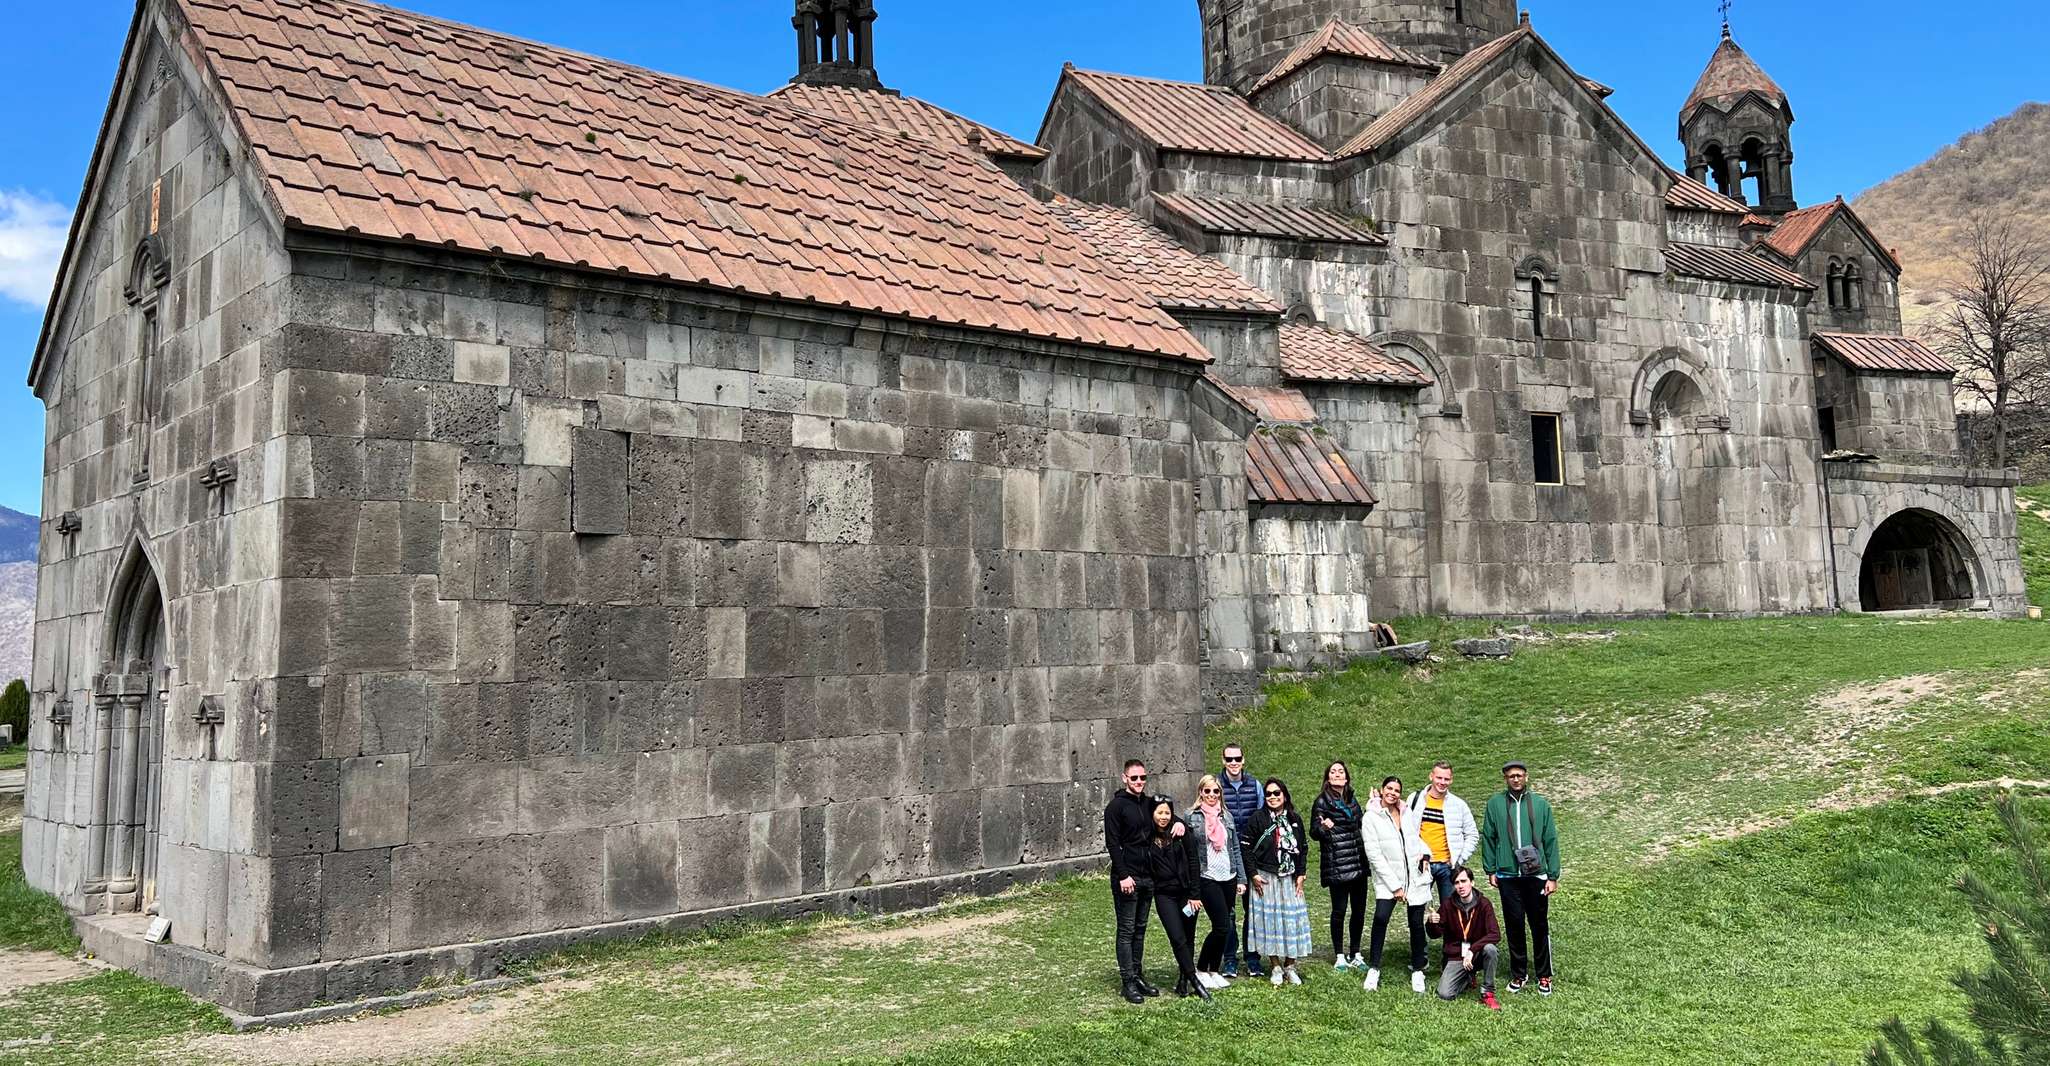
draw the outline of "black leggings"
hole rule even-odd
[[[1208,917],[1211,929],[1202,943],[1197,966],[1199,972],[1212,973],[1219,972],[1224,958],[1226,944],[1235,930],[1234,908],[1236,899],[1236,881],[1217,881],[1206,877],[1200,879],[1200,889],[1204,915]]]
[[[1181,978],[1193,980],[1196,971],[1192,946],[1194,919],[1182,912],[1188,899],[1161,892],[1154,896],[1155,908],[1170,942]]]
[[[1425,905],[1418,904],[1406,907],[1411,944],[1410,959],[1410,971],[1415,972],[1425,971],[1427,964],[1425,922]],[[1390,898],[1377,900],[1370,944],[1369,968],[1380,969],[1387,929],[1397,900]]]
[[[1365,919],[1370,883],[1370,877],[1362,876],[1349,881],[1334,882],[1328,886],[1331,896],[1330,939],[1334,952],[1341,957],[1358,953]],[[1340,934],[1346,930],[1348,907],[1350,907],[1349,940],[1342,938]]]

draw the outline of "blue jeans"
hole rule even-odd
[[[1440,902],[1453,896],[1454,892],[1454,872],[1456,867],[1449,863],[1434,862],[1430,866],[1430,871]]]

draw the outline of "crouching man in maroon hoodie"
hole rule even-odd
[[[1464,866],[1453,873],[1454,892],[1443,900],[1439,911],[1429,917],[1430,934],[1443,940],[1445,965],[1438,986],[1440,999],[1455,1000],[1481,977],[1482,1001],[1491,1010],[1500,1010],[1495,991],[1501,933],[1492,902],[1475,888],[1473,874]]]

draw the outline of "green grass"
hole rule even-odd
[[[1519,994],[1501,1014],[1414,997],[1400,986],[1371,995],[1329,973],[1322,891],[1310,890],[1320,956],[1303,989],[1233,988],[1213,1007],[1169,1001],[1131,1009],[1116,999],[1106,887],[1100,877],[1078,878],[909,920],[759,924],[579,948],[524,967],[569,974],[534,991],[418,1013],[413,1034],[381,1036],[377,1052],[390,1061],[457,1063],[830,1062],[996,1063],[1221,1062],[1854,1063],[1886,1016],[1960,1018],[1963,1004],[1947,978],[1985,953],[1951,881],[1966,864],[1996,865],[1997,826],[1984,787],[1930,795],[1929,789],[2005,776],[2050,779],[2050,631],[2038,622],[1847,618],[1723,622],[1669,621],[1619,624],[1614,641],[1553,641],[1505,663],[1448,661],[1415,671],[1377,662],[1307,684],[1278,684],[1268,706],[1210,731],[1210,761],[1228,738],[1248,745],[1256,772],[1283,775],[1305,793],[1330,757],[1347,758],[1362,779],[1395,772],[1414,780],[1439,756],[1460,767],[1456,789],[1477,802],[1493,789],[1503,757],[1523,757],[1558,808],[1567,876],[1554,913],[1561,993],[1547,1001]],[[94,1056],[217,1062],[221,1049],[184,1047],[185,1034],[217,1023],[173,1009],[143,1021],[123,1003],[135,990],[94,979],[36,990],[26,1023],[0,1012],[0,1042],[46,1031],[96,1038]],[[1442,640],[1486,626],[1409,621],[1402,634]],[[440,1034],[474,1008],[491,1020],[464,1042]],[[1156,927],[1147,954],[1156,982],[1167,976],[1171,959]],[[2050,799],[2028,805],[2050,818]]]
[[[79,941],[72,932],[69,918],[55,899],[28,886],[24,878],[21,861],[22,833],[16,830],[0,834],[0,948],[30,949],[68,953],[78,949]],[[20,812],[19,800],[0,801],[0,823],[11,822]]]
[[[2037,606],[2050,607],[2050,521],[2025,507],[2018,512],[2018,524],[2021,546],[2021,557],[2027,589],[2028,602]],[[2050,484],[2023,487],[2017,491],[2018,498],[2026,504],[2033,504],[2038,512],[2050,512]]]
[[[24,769],[27,764],[27,750],[25,746],[17,745],[0,752],[0,771]]]

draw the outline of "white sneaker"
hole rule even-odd
[[[1426,990],[1426,985],[1425,974],[1419,970],[1412,973],[1411,986],[1414,993],[1423,994]]]
[[[1368,970],[1363,985],[1363,990],[1372,991],[1378,990],[1380,982],[1380,972],[1378,968],[1373,968]]]
[[[1295,965],[1285,966],[1287,982],[1291,985],[1299,986],[1303,984],[1302,979]]]
[[[1270,973],[1270,983],[1276,986],[1282,986],[1286,979],[1287,968],[1278,965],[1271,968]]]
[[[1362,953],[1356,953],[1352,957],[1352,968],[1363,971],[1367,968],[1367,961]]]
[[[1342,953],[1336,956],[1333,967],[1335,972],[1342,972],[1349,968],[1350,964],[1350,958]]]
[[[1220,976],[1213,973],[1199,972],[1197,976],[1198,983],[1213,991],[1225,988],[1226,984]]]

